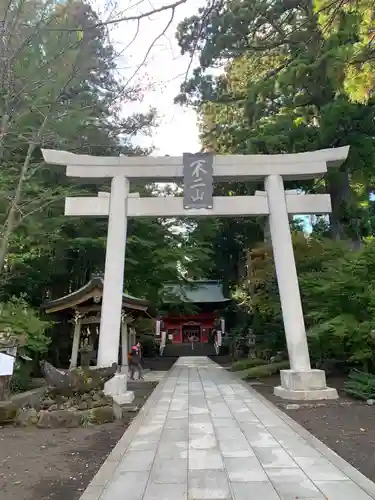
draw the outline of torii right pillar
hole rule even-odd
[[[326,382],[325,371],[311,368],[307,339],[296,268],[294,256],[284,184],[281,175],[271,175],[265,178],[265,190],[267,195],[269,208],[269,225],[272,243],[274,260],[278,284],[287,346],[290,364],[290,370],[280,370],[281,385],[274,388],[274,394],[284,399],[299,400],[334,399],[338,397],[336,389],[327,387]]]

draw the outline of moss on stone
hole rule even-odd
[[[1,402],[0,407],[0,425],[5,424],[13,423],[17,415],[18,408],[11,402]]]

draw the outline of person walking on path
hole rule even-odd
[[[130,373],[130,379],[135,381],[134,376],[136,370],[138,373],[138,379],[144,380],[143,374],[143,370],[141,364],[141,352],[140,347],[138,347],[139,342],[138,344],[133,346],[131,352]]]
[[[139,355],[140,361],[142,361],[143,354],[142,351],[142,346],[140,342],[138,341],[137,340],[136,347],[137,348]]]

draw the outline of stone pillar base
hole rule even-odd
[[[118,405],[122,406],[123,405],[129,404],[133,402],[135,396],[133,391],[126,391],[126,392],[120,395],[111,396],[113,397],[113,401]]]
[[[312,369],[308,371],[284,370],[280,370],[281,385],[274,388],[274,393],[275,395],[284,399],[295,400],[313,400],[336,399],[339,397],[336,389],[327,387],[325,373],[323,370]]]
[[[127,391],[127,373],[116,373],[113,377],[104,384],[104,393],[112,397],[115,403],[119,405],[128,404],[132,403],[134,399],[134,391]]]

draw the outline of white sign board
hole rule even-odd
[[[15,358],[12,356],[2,353],[0,353],[0,376],[9,376],[13,375]]]

